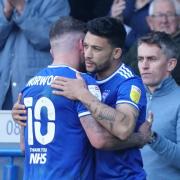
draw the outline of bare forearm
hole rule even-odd
[[[83,117],[80,118],[80,120],[82,125],[91,143],[96,149],[113,150],[122,150],[124,149],[137,147],[141,147],[147,142],[142,133],[133,133],[127,140],[123,141],[114,136],[102,126],[90,115]]]
[[[86,90],[84,91],[83,91],[79,97],[79,100],[89,109],[96,121],[97,121],[105,128],[111,133],[120,139],[123,140],[127,139],[127,137],[131,134],[133,130],[135,125],[129,122],[131,121],[127,115],[123,112],[119,110],[118,111],[115,109],[110,107],[105,104],[101,103],[98,99]]]
[[[116,108],[113,108],[100,102],[96,97],[96,94],[94,95],[86,89],[84,83],[80,77],[77,78],[79,79],[71,79],[60,77],[55,79],[53,84],[51,86],[54,88],[62,90],[60,91],[54,90],[53,93],[57,95],[61,95],[67,97],[71,99],[75,99],[81,101],[89,110],[96,121],[98,122],[106,129],[112,134],[122,140],[126,140],[131,134],[134,130],[135,125],[137,116],[138,116],[138,110],[134,110],[136,109],[130,105],[126,103],[118,105],[117,106]]]
[[[122,141],[115,137],[110,137],[108,138],[107,136],[107,143],[105,147],[103,148],[106,150],[123,150],[129,148],[140,148],[144,146],[147,142],[144,141],[142,135],[139,133],[134,133],[126,140]]]

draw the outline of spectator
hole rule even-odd
[[[122,19],[125,25],[131,28],[131,29],[127,35],[126,42],[126,50],[128,50],[135,41],[136,43],[137,38],[149,32],[150,31],[145,17],[148,15],[148,11],[151,0],[114,0],[113,3],[111,10],[111,16],[114,17],[118,18],[120,16]]]
[[[151,30],[153,31],[157,31],[164,32],[168,34],[174,34],[177,30],[178,26],[177,21],[177,14],[174,2],[173,0],[154,0],[151,5],[149,9],[149,16],[147,17],[147,21],[149,25]]]
[[[177,44],[177,46],[180,46],[180,33],[178,27],[179,16],[175,8],[174,1],[172,0],[154,0],[151,4],[149,11],[149,16],[147,17],[147,21],[151,31],[162,31],[167,33],[171,35],[174,40]],[[132,48],[125,54],[124,62],[125,62],[129,65],[134,68],[136,73],[139,73],[137,65],[137,44],[134,44]],[[180,84],[180,72],[179,74],[180,68],[180,64],[178,60],[178,63],[175,69],[172,73],[173,76],[178,84]]]
[[[114,0],[111,7],[110,14],[111,17],[118,19],[124,23],[123,21],[124,21],[123,13],[125,8],[126,8],[126,1],[124,0]],[[128,35],[131,30],[132,32],[132,28],[128,26],[125,24],[124,25],[125,29],[127,34]]]
[[[52,60],[51,56],[49,52],[50,47],[49,42],[49,30],[52,23],[57,20],[60,16],[64,16],[69,14],[69,6],[67,0],[5,0],[0,2],[0,85],[0,109],[12,109],[12,106],[16,99],[18,94],[27,81],[36,73],[42,68],[48,65]]]
[[[154,116],[154,122],[152,126],[153,134],[153,138],[150,144],[145,146],[142,150],[142,155],[143,159],[144,167],[147,173],[147,180],[156,180],[154,179],[163,180],[179,180],[180,176],[180,130],[180,103],[179,99],[180,95],[180,88],[172,77],[171,73],[175,67],[177,62],[177,47],[169,35],[162,32],[157,32],[140,38],[138,45],[138,65],[143,82],[145,84],[146,88],[148,104],[147,109],[152,111]]]

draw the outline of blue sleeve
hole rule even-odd
[[[69,6],[68,1],[64,0],[36,0],[32,1],[27,1],[23,12],[20,16],[17,12],[13,18],[13,19],[19,27],[21,29],[28,40],[34,47],[41,50],[44,49],[48,49],[49,47],[49,31],[52,24],[60,17],[69,15]]]
[[[77,113],[78,111],[78,116],[79,118],[84,116],[87,115],[91,114],[89,110],[79,101],[77,101],[76,105]]]
[[[137,109],[140,110],[145,104],[146,106],[146,95],[144,87],[141,80],[137,78],[134,78],[127,80],[122,83],[118,90],[117,99],[116,105],[117,104],[124,103],[128,103],[132,105]]]
[[[139,115],[137,119],[136,124],[135,131],[137,131],[141,124],[145,121],[146,115],[146,105],[147,103],[146,94],[143,83],[142,82],[140,78],[133,78],[128,80],[127,80],[122,83],[118,90],[117,96],[117,100],[116,104],[126,103],[130,104],[134,107],[139,111]]]
[[[90,92],[99,99],[101,100],[101,95],[100,90],[95,80],[96,79],[94,79],[90,76],[86,74],[81,74],[86,83],[87,86]],[[78,116],[81,117],[88,114],[91,114],[84,105],[80,102],[77,103],[77,108]]]

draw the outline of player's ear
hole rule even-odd
[[[172,58],[168,60],[168,71],[171,72],[173,71],[176,66],[177,62],[177,59],[173,58]]]
[[[151,16],[147,16],[146,19],[146,21],[148,25],[151,30],[154,30],[154,18]]]
[[[115,59],[119,59],[120,58],[122,53],[122,49],[120,48],[114,48],[113,53],[114,60]]]
[[[54,58],[53,51],[54,50],[50,49],[50,52],[53,58]]]

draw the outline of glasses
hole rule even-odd
[[[168,19],[169,20],[174,20],[176,16],[176,14],[165,14],[161,13],[163,14],[156,14],[151,16],[159,20],[160,20],[164,18]]]

